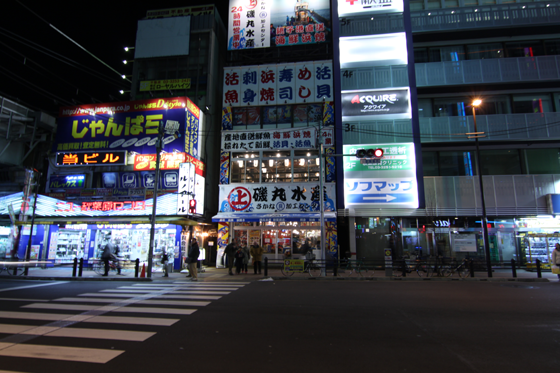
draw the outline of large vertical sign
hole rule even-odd
[[[418,193],[416,177],[416,168],[414,143],[394,143],[392,144],[378,144],[344,145],[344,154],[356,154],[357,149],[382,148],[384,153],[379,163],[370,164],[350,155],[344,156],[344,191],[346,207],[363,207],[386,208],[396,207],[407,208],[418,208]]]
[[[205,183],[205,178],[198,164],[188,162],[190,163],[181,163],[179,170],[179,183],[178,190],[177,215],[190,215],[197,214],[202,215],[204,211]],[[194,211],[190,206],[194,205]]]

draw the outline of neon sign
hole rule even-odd
[[[76,205],[76,209],[83,211],[122,211],[139,210],[143,211],[146,210],[146,201],[95,201],[93,202],[82,202],[80,207]],[[54,212],[74,212],[74,204],[70,202],[59,202],[56,204],[58,208]]]
[[[56,160],[58,166],[81,166],[86,165],[93,166],[126,165],[126,151],[115,151],[111,152],[101,151],[92,151],[90,152],[71,152],[57,153]]]

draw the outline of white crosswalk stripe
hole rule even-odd
[[[103,289],[96,293],[83,293],[73,297],[65,297],[53,299],[34,299],[0,298],[0,300],[28,303],[20,306],[21,311],[0,311],[0,334],[11,335],[0,339],[0,356],[23,358],[31,358],[104,364],[125,352],[124,350],[65,346],[33,344],[33,339],[39,337],[90,339],[112,341],[143,342],[157,333],[153,331],[134,331],[114,329],[110,326],[127,325],[162,327],[169,327],[181,320],[176,316],[188,316],[229,294],[250,283],[215,282],[211,283],[195,283],[187,281],[178,281],[170,284],[134,284],[113,289]],[[24,320],[45,321],[46,326],[26,325]],[[0,373],[19,373],[6,370]],[[125,315],[138,313],[138,317]],[[93,324],[90,328],[79,326]],[[1,323],[4,319],[10,321]],[[73,310],[79,314],[72,314]]]

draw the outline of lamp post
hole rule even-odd
[[[147,277],[152,278],[153,257],[155,242],[155,225],[156,221],[157,199],[158,190],[160,173],[160,164],[162,148],[163,146],[162,141],[164,129],[163,121],[159,123],[158,130],[158,139],[156,145],[156,165],[153,196],[152,207],[151,223],[150,236],[148,256],[148,269]]]
[[[479,138],[484,132],[477,132],[476,107],[480,105],[483,101],[477,99],[472,102],[472,108],[474,127],[474,133],[466,133],[470,136],[467,138],[474,138],[476,146],[477,168],[477,172],[479,181],[481,198],[482,208],[482,215],[481,222],[483,230],[483,238],[484,246],[487,268],[488,278],[492,277],[492,269],[491,265],[489,241],[487,222],[487,217],[484,193],[483,178],[482,174],[480,150],[479,147]]]

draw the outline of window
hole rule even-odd
[[[318,155],[318,151],[314,150],[304,151],[298,150],[294,152],[294,159],[293,166],[294,176],[293,181],[298,182],[319,181],[320,161]]]
[[[513,96],[513,113],[537,113],[552,112],[553,110],[552,103],[550,95],[522,95],[518,96]]]
[[[254,153],[232,153],[232,157],[231,172],[231,183],[260,183],[259,166],[259,152]]]
[[[515,149],[510,150],[487,150],[481,151],[481,166],[483,175],[510,175],[521,174],[521,168],[519,151]]]
[[[431,151],[422,152],[422,158],[423,172],[424,176],[439,176],[438,157],[438,152]]]
[[[426,48],[414,48],[414,62],[417,63],[426,63],[430,62],[429,60],[428,49]]]
[[[500,58],[504,57],[503,48],[502,43],[490,43],[486,44],[466,45],[467,51],[467,59],[471,60],[484,59],[496,58]]]
[[[292,175],[290,151],[275,151],[271,152],[263,152],[263,156],[261,164],[262,172],[262,182],[265,183],[291,182]]]
[[[441,62],[456,61],[460,61],[465,59],[465,52],[463,46],[449,46],[447,47],[441,47],[429,48],[429,54],[430,62]]]
[[[560,154],[559,149],[532,149],[530,150],[526,150],[526,157],[528,170],[526,171],[530,174],[560,174]]]
[[[557,40],[547,40],[544,42],[545,46],[545,51],[546,55],[560,55],[560,39],[555,39]]]
[[[454,151],[456,152],[439,152],[439,164],[440,176],[472,176],[474,173],[474,158],[470,152]]]
[[[544,49],[542,41],[524,41],[522,42],[513,42],[505,44],[506,54],[507,57],[528,57],[544,55]]]
[[[434,99],[434,117],[457,116],[467,116],[472,115],[472,106],[471,106],[473,98],[465,97],[460,98],[438,99]],[[481,115],[508,114],[512,111],[509,108],[509,101],[507,96],[494,96],[492,97],[481,97],[482,103],[476,110],[476,114]]]

